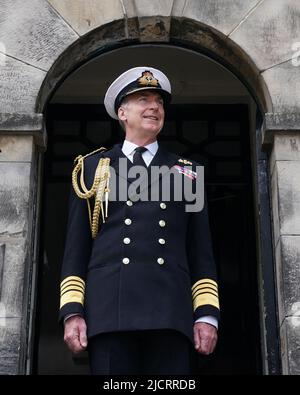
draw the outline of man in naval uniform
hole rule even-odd
[[[101,149],[77,158],[72,179],[73,187],[70,198],[68,227],[62,271],[61,288],[60,321],[64,323],[64,339],[73,354],[88,349],[92,374],[189,374],[191,345],[197,352],[207,355],[212,353],[216,347],[219,312],[218,291],[216,273],[212,250],[206,199],[202,210],[187,212],[185,202],[175,200],[172,193],[168,199],[144,200],[134,198],[138,195],[128,192],[134,179],[126,176],[135,165],[143,166],[147,173],[156,166],[165,166],[166,171],[154,180],[150,176],[146,187],[140,186],[137,193],[165,182],[168,173],[172,170],[178,173],[183,181],[196,182],[198,164],[166,151],[156,140],[163,127],[166,107],[171,99],[171,85],[166,75],[159,70],[149,67],[136,67],[123,73],[111,84],[106,93],[104,103],[110,116],[119,120],[125,131],[125,140],[108,151]],[[113,185],[108,184],[109,168],[122,183],[116,183],[115,199],[111,199]],[[126,199],[119,199],[121,186],[128,186]],[[170,188],[175,186],[171,181]]]

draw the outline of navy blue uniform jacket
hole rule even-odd
[[[206,201],[201,212],[185,212],[185,201],[175,201],[172,192],[170,201],[143,201],[131,202],[130,197],[125,201],[110,201],[108,207],[108,217],[105,223],[100,224],[99,232],[96,238],[92,240],[86,201],[78,197],[72,189],[70,200],[68,225],[61,279],[61,294],[60,321],[68,314],[78,313],[86,318],[88,337],[105,332],[156,329],[173,329],[185,334],[193,343],[193,324],[195,319],[205,315],[212,315],[219,319],[219,305],[216,273],[212,250]],[[120,178],[119,158],[126,158],[128,168],[133,166],[121,150],[122,145],[118,144],[108,151],[94,154],[85,158],[84,165],[84,178],[88,189],[92,185],[96,168],[101,157],[109,157],[111,166]],[[152,166],[166,166],[170,169],[174,166],[185,167],[179,156],[171,153],[160,146],[148,169]],[[193,170],[196,170],[197,162],[192,162]],[[164,182],[164,174],[159,181]]]

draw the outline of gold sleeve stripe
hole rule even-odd
[[[192,286],[192,290],[194,290],[197,286],[207,283],[216,288],[217,290],[218,286],[217,284],[214,280],[208,279],[201,279],[203,280],[199,280]]]
[[[75,280],[71,280],[66,282],[62,285],[61,284],[61,289],[65,288],[64,287],[69,285],[70,284],[75,284],[82,287],[83,289],[85,286],[86,285],[81,282]]]
[[[78,287],[80,289],[84,292],[85,288],[86,287],[81,284],[82,283],[76,282],[78,283],[71,281],[73,282],[68,282],[68,283],[61,287],[61,292],[64,292],[67,288],[72,287]]]
[[[79,303],[83,305],[84,299],[84,295],[82,292],[74,291],[76,290],[71,290],[62,295],[62,296],[60,300],[60,310],[65,304],[74,302]]]
[[[210,289],[216,292],[217,294],[218,292],[218,288],[214,286],[209,283],[205,283],[200,285],[199,285],[192,290],[192,293],[194,293],[198,291],[199,290],[206,288]]]
[[[66,278],[62,281],[60,286],[63,287],[67,282],[72,281],[78,282],[82,284],[83,286],[85,285],[85,281],[79,277],[77,276],[70,276]]]
[[[201,294],[195,297],[194,301],[193,299],[193,302],[194,312],[198,307],[206,305],[211,305],[219,309],[219,301],[217,297],[213,295],[206,293],[205,294]]]
[[[214,296],[218,297],[218,292],[215,291],[209,288],[202,288],[204,289],[200,289],[193,294],[193,300],[198,294],[211,293],[212,295],[216,295]]]
[[[61,296],[65,294],[65,293],[71,291],[69,290],[73,290],[81,293],[84,294],[84,290],[82,288],[75,285],[71,285],[66,287],[62,290],[61,291]]]

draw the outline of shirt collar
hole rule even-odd
[[[138,145],[127,140],[124,140],[122,150],[125,155],[128,156],[133,154],[133,152]],[[145,146],[151,154],[153,156],[155,155],[158,149],[158,143],[157,141],[153,141],[155,142],[149,144]]]

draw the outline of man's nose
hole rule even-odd
[[[156,100],[152,100],[150,104],[150,107],[153,109],[158,110],[159,106],[157,101]]]

